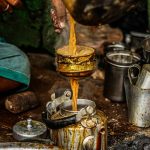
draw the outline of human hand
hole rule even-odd
[[[53,6],[50,13],[51,13],[51,16],[52,20],[55,30],[55,32],[60,33],[61,33],[64,27],[65,27],[66,19],[67,19],[66,14],[66,10],[64,6],[62,1],[60,0],[52,0],[52,6]]]
[[[6,12],[6,11],[10,13],[13,11],[13,7],[18,7],[22,6],[22,4],[21,0],[0,0],[0,14],[2,12]]]

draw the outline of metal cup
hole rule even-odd
[[[136,84],[136,86],[142,89],[150,89],[150,64],[146,64],[144,65],[143,66],[141,72],[138,77]]]
[[[145,90],[138,87],[132,84],[129,84],[129,87],[125,87],[126,91],[128,111],[128,118],[129,122],[135,125],[135,126],[142,127],[149,127],[150,125],[150,108],[149,110],[150,106],[150,90]]]

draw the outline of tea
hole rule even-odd
[[[76,55],[77,48],[76,44],[76,40],[75,27],[75,23],[74,19],[70,16],[70,32],[69,47],[69,53],[72,55]],[[72,98],[72,107],[73,111],[77,111],[77,106],[78,90],[79,86],[78,81],[79,80],[71,78],[70,80],[71,88],[73,93]]]

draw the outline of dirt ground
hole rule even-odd
[[[33,54],[28,54],[31,64],[31,68],[32,72],[30,88],[28,90],[35,92],[36,95],[41,104],[40,106],[36,108],[26,112],[19,114],[13,114],[7,111],[4,106],[3,103],[6,98],[5,96],[0,96],[1,101],[0,106],[0,142],[6,142],[15,141],[12,136],[12,128],[15,123],[21,120],[24,120],[30,117],[36,120],[41,120],[41,113],[45,108],[45,104],[50,100],[50,96],[52,92],[60,88],[69,88],[69,82],[67,78],[61,76],[56,70],[54,63],[54,58],[46,54]],[[103,85],[104,81],[100,79],[94,79],[91,77],[84,79],[80,80],[79,98],[85,98],[90,99],[96,102],[97,108],[104,112],[108,119],[108,145],[109,149],[113,149],[112,146],[124,140],[130,140],[134,138],[134,136],[143,134],[150,135],[150,128],[138,128],[128,123],[127,114],[127,110],[126,103],[115,103],[108,100],[103,97]]]

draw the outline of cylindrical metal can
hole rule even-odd
[[[132,53],[129,51],[113,51],[115,52],[110,52],[106,54],[105,61],[105,74],[104,91],[104,96],[109,99],[113,101],[120,102],[124,101],[125,99],[124,81],[124,78],[127,77],[128,73],[128,69],[131,65],[139,62],[140,61],[140,57],[138,54]]]
[[[128,116],[129,122],[136,126],[141,127],[150,127],[150,96],[150,89],[141,89],[141,88],[137,86],[132,84],[131,82],[129,85],[127,80],[125,85],[127,101],[128,111]]]
[[[57,71],[61,73],[63,75],[69,77],[77,77],[75,78],[82,77],[86,77],[92,74],[96,67],[96,63],[95,50],[92,48],[84,46],[81,46],[77,45],[77,49],[78,55],[75,55],[69,54],[68,49],[70,48],[67,46],[65,46],[57,50]]]
[[[107,150],[107,119],[105,115],[101,111],[97,110],[96,114],[89,120],[83,119],[79,122],[75,124],[67,126],[63,128],[57,129],[50,129],[49,127],[50,134],[50,138],[55,144],[63,149],[68,150]],[[94,124],[90,122],[92,122],[97,122]]]

